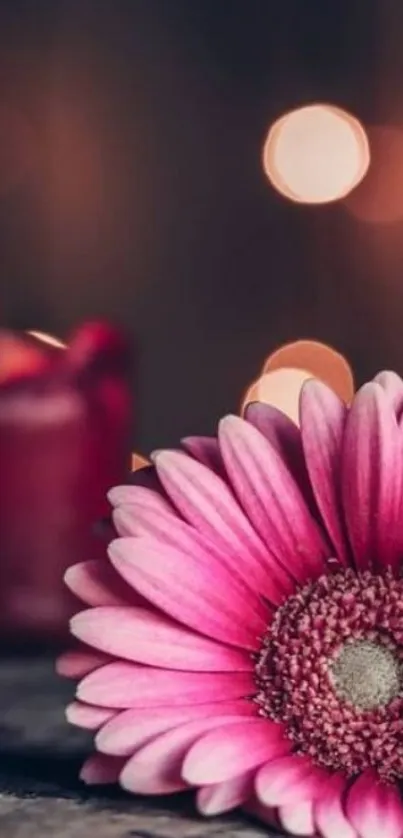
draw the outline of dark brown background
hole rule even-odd
[[[41,328],[63,336],[78,320],[103,314],[122,324],[137,343],[140,360],[137,386],[138,420],[137,448],[173,444],[181,434],[210,431],[219,414],[237,407],[241,393],[270,349],[282,341],[306,335],[331,342],[348,355],[362,379],[380,367],[393,366],[403,373],[403,222],[374,226],[354,220],[343,205],[306,209],[285,202],[271,190],[261,169],[261,148],[270,121],[287,108],[312,100],[328,100],[354,111],[365,124],[400,123],[403,116],[403,5],[400,0],[108,0],[2,0],[0,7],[0,189],[1,319],[7,326]]]

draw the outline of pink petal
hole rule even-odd
[[[211,717],[203,719],[197,719],[163,733],[158,736],[135,753],[133,757],[127,762],[120,777],[120,784],[127,790],[135,793],[152,794],[163,794],[175,792],[187,787],[187,783],[183,779],[181,775],[181,768],[185,755],[196,739],[206,731],[217,726],[225,726],[231,721],[233,717]]]
[[[309,758],[300,756],[296,754],[292,754],[269,761],[261,767],[256,777],[256,793],[262,803],[268,806],[281,806],[313,799],[321,788],[328,775],[314,766]]]
[[[252,402],[246,408],[244,416],[247,422],[253,425],[270,443],[274,447],[296,481],[308,503],[311,501],[311,489],[305,463],[300,431],[297,425],[284,413],[274,406],[260,402]]]
[[[110,658],[106,655],[88,650],[77,650],[63,652],[58,658],[56,664],[56,670],[58,674],[65,677],[77,679],[83,677],[97,668],[102,666],[109,662]]]
[[[253,782],[254,772],[252,771],[234,778],[225,782],[206,786],[200,789],[197,794],[197,809],[205,816],[214,816],[231,810],[239,806],[250,798],[253,790]]]
[[[91,785],[114,784],[117,782],[125,761],[119,758],[109,757],[99,754],[92,754],[85,762],[80,773],[80,779],[87,784]]]
[[[71,566],[65,573],[64,581],[71,591],[81,600],[90,606],[113,605],[126,605],[133,602],[136,597],[134,592],[124,582],[107,560],[91,560]]]
[[[279,808],[279,816],[282,826],[289,832],[294,835],[301,836],[313,836],[315,833],[315,828],[313,816],[313,807],[311,802],[304,802],[296,805],[292,803],[283,806]]]
[[[108,494],[108,499],[113,507],[117,507],[123,504],[130,504],[141,498],[144,504],[157,510],[163,513],[168,511],[172,512],[173,508],[164,496],[157,491],[148,487],[133,485],[124,485],[113,488]]]
[[[335,777],[329,780],[323,788],[320,795],[314,803],[314,820],[323,838],[358,838],[357,833],[348,820],[344,811],[343,804],[343,800],[347,784],[345,779],[339,775],[335,775]]]
[[[182,439],[182,444],[186,451],[197,460],[212,470],[218,473],[222,472],[223,466],[220,454],[219,445],[217,439],[213,437],[194,436]]]
[[[380,783],[373,771],[367,771],[358,778],[348,793],[346,805],[347,816],[361,838],[400,838],[403,834],[403,809],[401,795],[395,786]]]
[[[116,711],[108,708],[102,708],[75,701],[66,707],[66,718],[69,723],[78,727],[90,730],[98,730],[103,725],[116,715]]]
[[[304,581],[311,576],[315,577],[325,571],[325,561],[329,556],[329,551],[295,481],[275,449],[253,426],[236,416],[229,416],[221,421],[219,429],[220,446],[225,465],[235,491],[252,522],[272,554],[299,581]]]
[[[239,671],[247,672],[253,670],[254,665],[249,655],[245,653],[210,640],[185,629],[165,617],[140,608],[122,607],[100,607],[82,612],[71,620],[71,630],[74,636],[82,641],[114,656],[155,666],[191,671]]]
[[[380,385],[384,390],[399,420],[403,411],[403,379],[393,371],[383,371],[375,376],[374,381]]]
[[[131,493],[130,501],[126,500],[115,506],[113,513],[113,520],[119,534],[123,536],[132,535],[142,535],[147,528],[154,522],[154,529],[158,532],[158,522],[161,518],[163,522],[171,523],[171,528],[176,521],[186,527],[185,522],[176,514],[175,510],[164,501],[160,504],[161,499],[159,495],[149,490],[140,487]]]
[[[125,709],[132,707],[143,708],[200,704],[215,701],[222,701],[255,695],[256,689],[251,673],[201,673],[175,672],[122,662],[114,662],[88,675],[78,686],[77,697],[84,702],[105,707]]]
[[[278,602],[280,585],[287,594],[292,588],[288,574],[267,556],[267,550],[237,503],[230,489],[220,477],[200,463],[180,452],[170,451],[162,451],[154,455],[157,471],[166,490],[186,520],[198,530],[212,539],[217,546],[227,554],[243,575],[247,574],[251,585],[258,589],[270,599],[277,595],[276,599],[271,601]]]
[[[185,780],[190,784],[199,785],[224,782],[250,770],[269,759],[285,753],[289,750],[290,744],[283,736],[283,730],[282,726],[265,719],[246,719],[234,723],[221,730],[215,730],[200,738],[189,752],[184,762],[182,773]]]
[[[256,651],[269,621],[269,611],[266,620],[257,596],[248,590],[219,560],[200,551],[185,552],[151,538],[122,538],[112,542],[109,548],[109,556],[116,569],[140,593],[168,614],[191,628],[217,640]]]
[[[324,384],[315,380],[310,380],[304,385],[300,399],[301,432],[307,468],[317,504],[336,552],[336,556],[344,565],[348,564],[348,546],[343,525],[343,517],[341,501],[341,457],[344,431],[347,413],[347,408],[334,392]]]
[[[220,545],[210,536],[197,530],[179,517],[173,511],[157,509],[149,503],[149,499],[143,492],[129,504],[122,504],[114,510],[113,517],[117,531],[123,536],[149,536],[180,550],[186,553],[201,555],[204,562],[211,562],[212,556],[230,570],[232,576],[242,580],[245,585],[259,595],[265,593],[273,602],[280,601],[281,598],[273,580],[268,577],[266,569],[261,565],[256,563],[246,554],[241,559],[239,551],[232,552]],[[258,609],[262,611],[262,606]]]
[[[370,383],[363,386],[355,398],[346,422],[343,457],[343,501],[348,530],[356,565],[359,570],[372,569],[382,570],[387,566],[398,568],[403,554],[403,529],[401,522],[403,470],[402,442],[395,415],[382,388],[378,384]]]
[[[257,712],[256,706],[253,702],[245,700],[232,700],[228,701],[218,701],[200,705],[159,707],[148,710],[144,708],[127,710],[119,713],[98,732],[96,739],[97,749],[106,754],[128,756],[158,734],[192,720],[209,717],[224,716],[240,717],[247,716],[256,716]]]

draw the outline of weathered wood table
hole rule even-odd
[[[71,696],[71,685],[55,676],[52,661],[38,658],[0,660],[0,838],[220,838],[259,838],[275,834],[240,815],[205,821],[196,815],[190,797],[177,796],[159,800],[128,797],[116,789],[88,789],[77,781],[79,765],[91,745],[85,734],[65,725],[63,708]]]

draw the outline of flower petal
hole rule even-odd
[[[202,555],[204,563],[213,557],[230,570],[232,576],[242,580],[244,584],[260,596],[264,594],[273,602],[281,602],[281,596],[274,580],[268,577],[267,571],[263,565],[258,564],[246,554],[241,556],[239,551],[230,551],[217,543],[211,536],[199,531],[183,520],[173,511],[155,508],[146,491],[142,491],[128,504],[122,504],[114,510],[113,516],[115,525],[121,536],[149,536],[186,553]]]
[[[205,816],[213,816],[224,813],[236,808],[249,799],[253,789],[253,783],[254,771],[250,771],[225,782],[206,786],[200,789],[197,794],[197,807],[201,814]]]
[[[83,677],[94,670],[104,665],[110,661],[110,657],[99,652],[77,649],[62,653],[58,658],[56,662],[56,670],[58,674],[64,677],[77,679]]]
[[[328,533],[335,548],[337,558],[344,564],[348,564],[348,545],[343,525],[341,498],[341,457],[344,431],[347,414],[347,409],[343,402],[324,384],[315,380],[310,380],[303,387],[300,404],[301,432],[306,464],[317,504]]]
[[[278,812],[281,824],[287,831],[294,835],[301,836],[313,836],[315,833],[315,828],[313,816],[313,807],[311,802],[303,802],[296,805],[292,803],[280,807]]]
[[[361,838],[400,838],[403,834],[403,809],[401,795],[395,786],[380,783],[373,771],[367,771],[358,778],[348,793],[346,805],[347,816]]]
[[[167,512],[173,512],[173,507],[161,493],[147,486],[127,485],[121,485],[110,490],[108,494],[108,499],[113,507],[117,507],[123,504],[130,504],[139,498],[142,498],[144,503],[162,513]]]
[[[270,551],[282,565],[299,581],[305,582],[309,577],[320,575],[325,569],[325,561],[329,556],[329,551],[296,483],[274,447],[250,424],[236,416],[229,416],[221,421],[219,429],[220,446],[225,465],[235,491],[243,507]]]
[[[117,783],[119,776],[124,765],[124,760],[112,757],[107,757],[101,754],[93,754],[87,759],[82,767],[80,774],[80,779],[88,785],[100,785],[113,784]]]
[[[96,744],[98,750],[106,754],[125,756],[129,756],[136,750],[158,734],[192,720],[214,716],[230,716],[235,717],[256,716],[257,712],[256,706],[253,702],[242,699],[237,699],[226,701],[217,701],[205,704],[184,706],[164,706],[148,710],[144,708],[127,710],[117,714],[97,733]]]
[[[250,656],[238,650],[215,642],[185,629],[163,616],[140,608],[122,607],[100,607],[82,612],[72,618],[70,626],[73,635],[83,642],[111,655],[136,662],[173,669],[216,672],[223,671],[252,671],[254,666]]]
[[[197,460],[215,472],[220,473],[223,468],[218,442],[216,438],[212,437],[193,436],[181,439],[182,444],[186,451]]]
[[[270,443],[276,450],[295,479],[308,503],[311,501],[311,489],[305,463],[300,431],[298,427],[287,415],[271,405],[260,402],[252,402],[247,406],[244,416],[247,422],[253,425]]]
[[[151,538],[122,538],[112,542],[109,548],[109,556],[116,569],[140,593],[176,620],[212,638],[233,645],[253,650],[257,649],[260,637],[265,633],[268,620],[263,618],[262,607],[256,596],[247,590],[220,561],[199,551],[185,553],[180,550]]]
[[[66,718],[69,723],[78,727],[90,730],[97,730],[103,725],[116,715],[116,711],[108,708],[102,708],[95,706],[85,704],[75,701],[66,707]]]
[[[363,386],[355,398],[347,419],[344,440],[342,475],[344,508],[348,531],[357,569],[361,570],[370,569],[381,570],[389,566],[395,568],[399,566],[403,555],[403,530],[401,523],[403,471],[403,457],[402,442],[395,415],[385,393],[378,384],[370,383]]]
[[[205,732],[217,726],[225,726],[232,721],[232,717],[210,717],[202,719],[197,719],[163,733],[158,736],[135,753],[133,757],[127,762],[120,777],[120,784],[129,792],[148,794],[163,794],[175,792],[187,787],[187,783],[181,775],[181,769],[184,757],[196,739]]]
[[[323,838],[358,838],[357,833],[349,821],[344,811],[343,804],[343,800],[347,785],[346,778],[336,775],[326,783],[314,804],[314,820]]]
[[[398,419],[400,419],[403,411],[403,379],[393,371],[383,371],[375,376],[374,381],[380,385],[384,390],[396,414]]]
[[[226,483],[216,474],[184,453],[172,451],[161,451],[154,455],[157,471],[166,490],[185,519],[201,532],[209,537],[236,562],[238,567],[243,564],[242,575],[246,571],[254,587],[258,586],[262,593],[270,599],[273,594],[273,579],[276,584],[274,588],[274,594],[281,584],[286,593],[290,592],[290,584],[289,575],[273,561],[269,561],[266,548],[245,516]]]
[[[256,690],[251,673],[200,673],[176,672],[123,662],[113,662],[87,675],[78,686],[77,698],[85,702],[103,707],[126,709],[132,707],[152,708],[168,705],[175,706],[204,703],[253,696]]]
[[[82,601],[91,606],[126,605],[135,601],[136,597],[135,593],[120,577],[108,561],[96,560],[91,560],[71,566],[65,573],[64,580],[69,589]]]
[[[216,730],[205,735],[198,740],[188,753],[183,766],[182,773],[185,780],[192,785],[200,785],[224,782],[263,763],[269,759],[285,753],[290,749],[290,743],[283,736],[283,730],[282,726],[265,719],[246,719],[234,723],[221,730]]]
[[[269,761],[261,767],[256,777],[256,791],[258,797],[265,806],[280,806],[314,799],[327,777],[324,771],[315,767],[309,758],[293,754]]]
[[[115,499],[113,514],[113,520],[118,533],[123,536],[130,535],[137,535],[143,533],[142,517],[152,516],[150,520],[177,521],[184,523],[170,503],[163,498],[159,493],[148,488],[140,486],[140,487],[119,487],[112,491]],[[129,488],[131,492],[125,491]],[[125,514],[120,514],[123,510]]]

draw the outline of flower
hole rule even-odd
[[[109,563],[81,563],[67,571],[67,585],[91,607],[73,618],[72,631],[83,647],[61,659],[59,667],[64,674],[80,678],[76,701],[68,709],[69,721],[96,731],[96,753],[85,763],[81,777],[88,783],[115,781],[133,793],[160,794],[195,787],[200,812],[210,815],[240,806],[296,835],[319,835],[325,838],[400,838],[403,834],[403,683],[403,523],[403,380],[387,371],[359,389],[348,408],[327,385],[313,379],[304,385],[300,400],[300,427],[271,405],[250,404],[244,419],[229,415],[220,422],[217,438],[185,439],[183,451],[156,451],[144,485],[119,486],[109,493],[117,535],[109,547]]]

